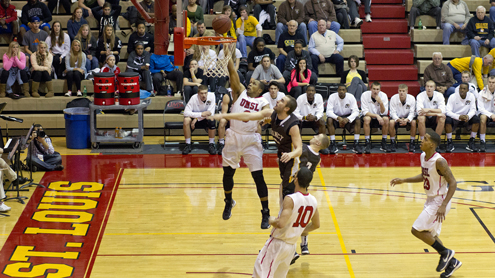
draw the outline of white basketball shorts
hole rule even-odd
[[[438,209],[444,200],[445,196],[437,196],[433,197],[428,197],[425,203],[423,211],[421,213],[414,223],[413,228],[418,231],[430,231],[433,237],[440,235],[442,224],[442,222],[436,220],[437,216],[436,214]],[[445,217],[450,210],[451,206],[451,202],[449,202],[446,208]]]
[[[261,135],[257,133],[249,134],[241,134],[236,132],[231,129],[226,129],[225,145],[222,154],[223,166],[229,166],[235,169],[240,168],[239,163],[242,156],[251,173],[263,169],[263,163],[262,159],[263,151]]]
[[[295,253],[296,249],[296,244],[290,244],[278,239],[273,238],[269,238],[266,242],[263,248],[258,255],[255,263],[252,277],[257,278],[285,278],[289,270],[290,263]]]

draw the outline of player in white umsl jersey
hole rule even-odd
[[[296,244],[298,239],[302,233],[307,233],[319,228],[320,224],[319,215],[316,198],[308,193],[307,189],[313,177],[313,173],[307,167],[302,167],[296,174],[294,179],[295,189],[295,193],[287,195],[284,199],[278,218],[270,217],[269,222],[273,227],[270,238],[266,242],[263,248],[259,253],[255,263],[252,277],[258,278],[277,278],[286,277],[288,272],[290,263],[296,250]]]
[[[422,182],[427,198],[422,212],[413,224],[411,232],[416,237],[432,247],[441,255],[439,263],[436,269],[438,273],[445,270],[441,275],[442,278],[451,276],[462,264],[460,261],[454,258],[455,251],[445,248],[439,237],[441,230],[442,223],[451,207],[451,200],[457,187],[457,183],[449,167],[447,162],[436,150],[441,141],[440,136],[436,133],[432,132],[428,132],[422,142],[420,147],[423,152],[420,157],[421,161],[422,173],[416,176],[404,179],[396,178],[390,181],[391,186],[404,183],[417,183]]]

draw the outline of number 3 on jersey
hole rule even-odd
[[[424,188],[425,190],[429,190],[430,188],[430,183],[428,178],[424,178]]]
[[[298,209],[298,216],[295,222],[294,221],[293,227],[297,227],[302,226],[300,227],[305,228],[309,222],[312,217],[314,210],[312,206],[306,206],[308,207],[302,206]],[[309,211],[309,216],[307,216],[307,215]]]

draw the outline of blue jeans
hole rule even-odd
[[[237,38],[238,42],[238,47],[240,50],[243,58],[247,58],[247,45],[249,45],[252,49],[253,47],[253,43],[256,38],[256,37],[240,35],[239,34]]]
[[[455,92],[456,87],[454,86],[453,86],[449,88],[445,91],[444,96],[444,97],[448,99],[450,95],[454,94]]]
[[[317,31],[317,21],[312,21],[308,23],[309,35],[310,36]],[[332,21],[329,30],[333,31],[338,34],[339,31],[341,26],[339,26],[341,25],[337,22]]]
[[[288,27],[282,23],[278,22],[280,23],[277,23],[275,35],[276,41],[276,45],[278,45],[278,41],[281,34],[288,31]],[[300,22],[302,23],[298,25],[298,28],[296,32],[297,33],[301,34],[305,39],[306,46],[308,44],[307,37],[307,27],[305,23],[304,22]]]
[[[478,41],[474,39],[469,40],[469,43],[471,47],[472,55],[475,55],[476,57],[480,57],[479,47],[484,46],[490,49],[494,48],[495,46],[495,38],[492,38],[489,43],[490,44],[485,44],[485,40],[482,39]]]
[[[283,55],[284,54],[279,54],[279,55],[276,60],[276,65],[278,69],[279,69],[281,73],[284,72],[284,69],[287,56]]]
[[[454,79],[457,81],[457,86],[462,83],[462,73],[460,72],[451,65],[450,62],[446,65],[449,66],[453,74]],[[454,87],[456,87],[456,84],[454,84]]]
[[[493,23],[495,19],[495,6],[491,6],[489,10],[489,16],[492,21]]]
[[[92,60],[86,59],[86,71],[88,72],[94,69],[99,67],[99,63],[97,58],[94,55]]]
[[[26,164],[29,166],[32,164],[32,165],[37,167],[38,170],[43,171],[51,171],[55,170],[55,167],[61,164],[62,164],[62,160],[61,155],[57,152],[52,153],[54,154],[47,154],[43,155],[43,160],[42,162],[39,158],[35,156],[31,156],[32,158],[32,163],[28,156]]]
[[[464,34],[465,34],[465,30],[459,29],[459,30],[454,27],[454,25],[452,25],[449,23],[442,23],[443,35],[443,44],[445,45],[449,45],[450,43],[450,37],[453,32],[460,32]],[[462,23],[461,24],[457,24],[461,27],[465,24]]]

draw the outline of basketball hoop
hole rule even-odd
[[[204,62],[204,74],[208,77],[224,77],[229,76],[227,65],[232,56],[236,48],[236,40],[232,38],[228,37],[222,37],[218,36],[214,37],[210,36],[211,37],[200,37],[184,38],[184,49],[189,49],[192,45],[207,46],[214,45],[218,45],[222,44],[224,48],[224,53],[223,57],[217,58],[210,57],[208,53],[209,49],[203,49],[203,47],[199,47],[201,58]]]

